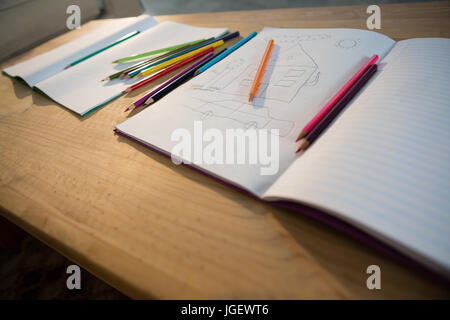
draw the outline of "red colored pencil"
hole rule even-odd
[[[136,83],[124,90],[123,93],[127,93],[133,91],[146,84],[147,84],[152,81],[159,78],[168,73],[194,60],[200,57],[213,51],[214,50],[213,46],[208,48],[198,53],[179,62],[167,68],[166,68],[152,76]]]
[[[378,60],[378,55],[375,54],[347,81],[344,85],[320,110],[305,126],[300,132],[296,140],[298,141],[309,133],[315,126],[328,112],[339,100],[352,86],[366,70]]]

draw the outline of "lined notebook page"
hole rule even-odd
[[[324,209],[347,221],[352,223],[416,259],[440,272],[450,275],[450,57],[450,39],[413,39],[398,43],[384,60],[376,77],[340,116],[328,130],[302,155],[292,165],[265,195],[267,199],[281,198],[299,201]]]

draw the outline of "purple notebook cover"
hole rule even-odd
[[[303,214],[313,218],[332,227],[369,246],[412,270],[420,272],[426,276],[431,280],[439,282],[444,282],[446,286],[450,286],[450,280],[430,269],[419,262],[407,256],[385,243],[377,239],[363,231],[347,223],[324,212],[308,206],[297,203],[286,201],[266,201],[257,197],[249,192],[203,171],[193,166],[183,163],[186,166],[221,183],[231,187],[253,198],[263,202]],[[164,156],[170,158],[169,155],[134,138],[114,128],[115,133],[132,141],[146,148]]]

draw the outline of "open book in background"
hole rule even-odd
[[[5,69],[4,73],[12,77],[18,77],[22,79],[30,86],[42,92],[61,105],[83,116],[97,108],[120,96],[122,91],[135,82],[141,80],[136,78],[125,81],[116,79],[106,83],[100,81],[107,76],[133,64],[117,64],[111,63],[119,58],[186,42],[205,38],[216,37],[224,32],[226,28],[199,28],[171,22],[158,24],[154,18],[145,14],[135,18],[113,19],[107,22],[107,25],[94,32],[55,49],[18,64]],[[88,59],[68,69],[64,69],[67,65],[114,42],[125,35],[135,31],[140,31],[139,34]]]
[[[171,136],[176,129],[184,128],[194,137],[194,122],[201,121],[203,131],[212,128],[220,130],[224,137],[226,129],[279,129],[279,171],[273,175],[260,175],[262,164],[209,164],[194,162],[192,166],[268,201],[285,201],[309,205],[351,224],[434,270],[448,277],[450,273],[450,118],[449,94],[450,82],[450,39],[415,39],[397,42],[374,32],[346,29],[281,29],[267,28],[240,49],[132,118],[116,126],[117,132],[169,155],[180,141],[172,141]],[[380,55],[379,71],[321,137],[302,155],[296,155],[296,135],[305,124],[361,65],[374,54]],[[252,78],[268,39],[275,39],[274,48],[255,100],[251,105],[247,100]]]

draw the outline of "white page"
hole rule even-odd
[[[69,64],[112,43],[128,33],[138,30],[142,32],[156,25],[157,21],[152,17],[146,14],[137,17],[107,20],[104,26],[93,32],[59,47],[20,63],[7,68],[3,71],[10,76],[22,78],[31,88],[41,81],[59,73],[63,72],[65,67]]]
[[[266,200],[280,198],[303,202],[329,211],[423,262],[438,271],[450,274],[450,83],[450,39],[413,39],[399,42],[383,61],[382,69],[360,95],[346,109],[328,130],[297,160],[265,195]]]
[[[331,95],[360,68],[364,62],[374,54],[379,54],[382,58],[393,47],[394,41],[380,34],[368,31],[349,29],[284,29],[266,28],[252,40],[203,73],[191,80],[150,107],[118,126],[117,129],[143,142],[170,153],[172,148],[179,143],[170,139],[175,129],[184,128],[193,134],[194,121],[202,121],[203,131],[213,127],[224,134],[227,128],[279,129],[280,156],[279,169],[275,175],[261,175],[261,168],[268,165],[252,164],[215,164],[195,163],[199,168],[260,196],[295,159],[295,136],[301,128],[324,104]],[[251,82],[269,38],[274,39],[274,46],[255,100],[252,104],[247,103]]]
[[[120,58],[185,42],[218,36],[227,29],[221,28],[199,28],[172,22],[164,22],[109,49],[52,77],[41,82],[35,86],[55,101],[77,113],[83,115],[93,109],[106,103],[115,97],[132,84],[142,79],[136,78],[127,80],[117,79],[107,82],[100,81],[111,74],[131,64],[117,64],[111,63]]]

